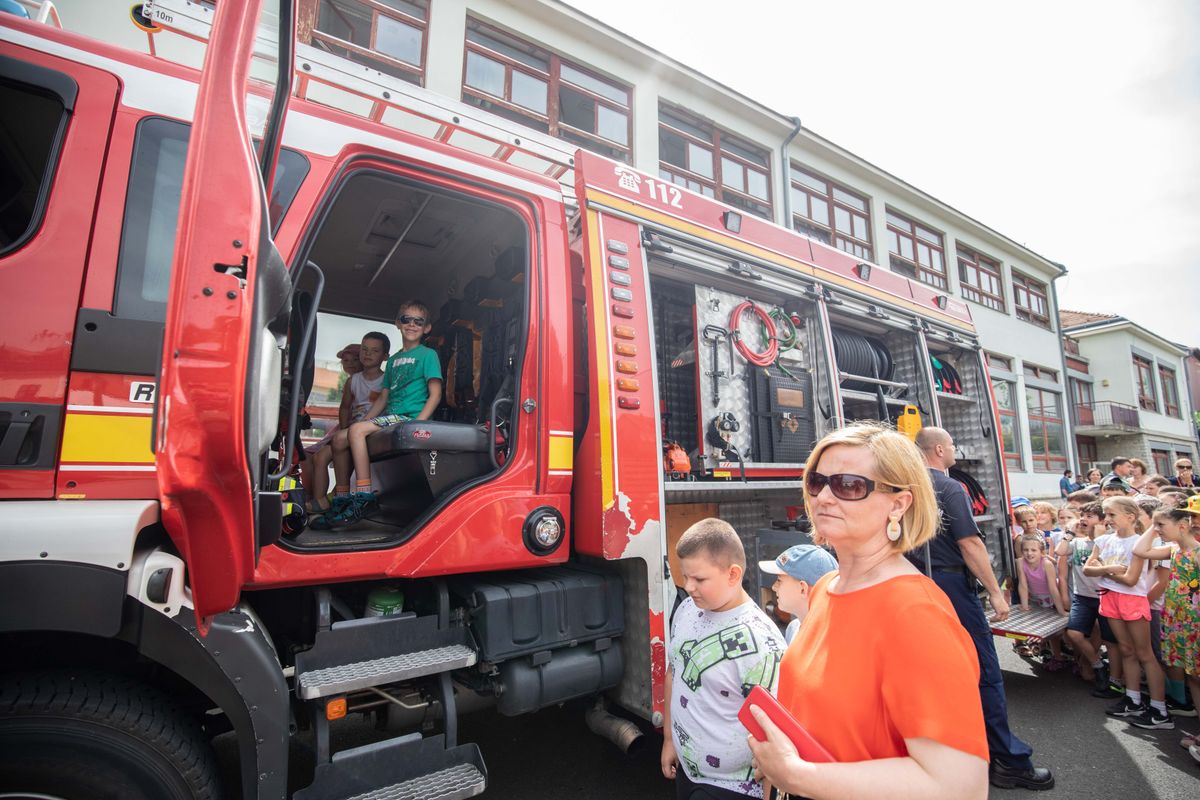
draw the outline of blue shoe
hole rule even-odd
[[[332,506],[329,512],[311,526],[314,530],[339,530],[351,527],[359,523],[369,514],[377,510],[379,505],[375,492],[355,492],[347,498],[339,498],[343,501],[337,506]]]
[[[331,500],[331,506],[322,514],[313,518],[309,524],[310,529],[320,531],[332,530],[338,527],[344,527],[346,523],[342,521],[346,512],[354,507],[353,495],[344,495],[342,496],[334,496]]]

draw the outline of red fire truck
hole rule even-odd
[[[219,793],[210,738],[230,731],[237,739],[243,797],[286,796],[289,737],[303,730],[318,754],[312,780],[295,797],[468,797],[484,791],[487,771],[477,746],[457,741],[458,714],[488,703],[513,716],[576,698],[600,697],[629,717],[660,725],[666,620],[676,598],[672,546],[691,521],[717,514],[737,527],[753,560],[804,537],[799,486],[807,453],[820,435],[856,418],[942,425],[952,432],[998,572],[1007,573],[1006,484],[995,407],[968,309],[960,300],[704,195],[520,127],[293,41],[288,3],[281,9],[274,83],[253,79],[258,2],[145,4],[151,23],[208,42],[202,71],[0,14],[0,338],[0,788],[54,797],[216,797]],[[293,495],[299,436],[322,330],[388,330],[402,299],[416,296],[429,303],[445,378],[444,402],[433,419],[384,428],[368,440],[381,508],[357,525],[332,532],[308,529]],[[395,737],[367,746],[331,753],[331,724],[349,712],[386,717]],[[620,736],[621,720],[598,709],[592,722]],[[752,568],[747,586],[757,595],[764,585]],[[356,101],[331,108],[331,92]]]

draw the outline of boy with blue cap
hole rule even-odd
[[[790,645],[809,609],[809,595],[814,584],[826,574],[837,571],[838,565],[833,556],[821,547],[809,544],[791,546],[772,561],[760,561],[759,571],[778,576],[771,587],[776,596],[778,607],[796,617],[789,623],[785,632],[785,639]]]

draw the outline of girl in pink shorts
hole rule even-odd
[[[1143,528],[1138,518],[1138,507],[1131,499],[1110,496],[1102,502],[1106,522],[1114,532],[1097,538],[1091,555],[1084,569],[1084,575],[1098,577],[1101,596],[1100,614],[1107,619],[1119,646],[1126,682],[1126,693],[1106,710],[1109,716],[1126,718],[1137,727],[1152,729],[1173,729],[1174,724],[1165,704],[1165,675],[1153,652],[1150,633],[1150,607],[1147,596],[1153,581],[1153,573],[1146,560],[1132,554]],[[1141,671],[1145,671],[1150,697],[1146,704],[1140,691]]]

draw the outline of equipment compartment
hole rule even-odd
[[[496,662],[527,654],[607,637],[621,636],[624,629],[622,597],[623,588],[620,576],[574,567],[563,566],[522,573],[504,573],[455,579],[449,582],[450,591],[466,607],[469,623],[479,645],[482,659]]]

